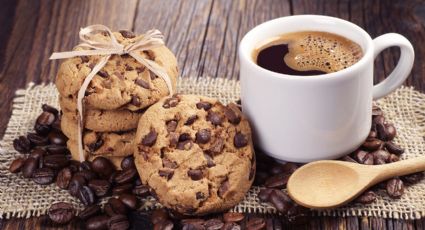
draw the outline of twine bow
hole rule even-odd
[[[78,47],[88,48],[90,49],[65,52],[56,52],[51,55],[49,59],[62,59],[80,56],[84,56],[99,55],[103,56],[100,60],[94,67],[90,73],[85,79],[81,87],[78,92],[77,100],[78,120],[77,124],[78,132],[78,142],[79,160],[84,161],[85,159],[82,140],[82,135],[84,120],[84,110],[83,97],[84,99],[86,89],[93,78],[105,65],[111,56],[111,55],[116,54],[120,55],[127,54],[131,56],[155,74],[163,79],[168,87],[169,93],[171,96],[173,94],[171,81],[165,70],[155,62],[147,59],[140,55],[139,52],[149,50],[159,46],[164,45],[163,36],[160,31],[155,29],[147,31],[145,34],[134,38],[134,42],[127,45],[120,44],[115,37],[110,29],[103,25],[92,25],[81,29],[79,35],[81,42]],[[104,34],[109,38],[107,41],[95,39],[94,35],[99,34],[100,33]]]

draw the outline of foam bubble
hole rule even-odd
[[[338,71],[347,68],[360,60],[363,55],[361,47],[353,41],[335,34],[324,32],[307,31],[305,32],[296,32],[283,35],[277,40],[281,43],[287,43],[289,48],[289,53],[285,55],[284,60],[287,65],[292,68],[299,71],[317,70],[329,73]]]

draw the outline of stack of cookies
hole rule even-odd
[[[98,156],[108,157],[114,164],[119,165],[123,157],[133,154],[133,143],[139,119],[147,108],[169,94],[169,90],[165,81],[156,75],[129,55],[112,55],[104,67],[95,75],[85,93],[84,104],[83,145],[86,159],[93,159]],[[62,112],[61,127],[64,133],[69,139],[67,143],[74,159],[78,159],[78,137],[77,124],[78,120],[77,101],[77,94],[84,80],[99,61],[102,56],[82,56],[68,59],[62,63],[58,71],[56,85],[60,95],[59,101]],[[165,69],[175,89],[178,74],[176,58],[166,46],[160,46],[147,51],[139,52],[144,58],[155,62]],[[119,43],[124,44],[131,44],[136,37],[133,33],[126,31],[121,31],[113,33]],[[103,34],[98,33],[99,39],[110,39]],[[73,50],[83,49],[78,47]]]

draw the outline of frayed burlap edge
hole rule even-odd
[[[82,208],[78,201],[69,195],[67,191],[58,189],[55,185],[45,186],[38,186],[30,180],[24,178],[19,174],[12,174],[7,171],[10,162],[19,154],[13,148],[12,143],[13,139],[32,130],[35,118],[41,111],[41,104],[45,103],[57,106],[57,93],[54,84],[38,85],[30,83],[26,89],[16,90],[16,96],[13,101],[13,111],[4,136],[0,143],[0,218],[25,217],[44,215],[52,202],[63,201],[72,202],[77,208]],[[409,87],[402,87],[388,97],[377,102],[381,106],[389,120],[395,123],[398,130],[397,142],[406,149],[403,159],[422,155],[425,148],[423,137],[425,133],[425,95]],[[355,204],[331,210],[313,212],[312,215],[327,216],[370,216],[401,219],[418,219],[425,216],[425,180],[408,188],[402,198],[398,200],[391,200],[384,191],[378,191],[379,196],[375,203],[367,205]],[[217,78],[184,78],[179,81],[178,92],[188,94],[199,94],[217,98],[225,103],[239,99],[240,91],[239,81]],[[276,210],[268,204],[260,202],[257,196],[260,188],[253,186],[240,204],[233,208],[233,211],[238,212],[277,214]],[[152,198],[145,199],[143,209],[151,209],[161,206]]]

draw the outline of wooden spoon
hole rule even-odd
[[[425,171],[425,156],[382,165],[365,165],[348,162],[332,160],[325,160],[313,162],[305,165],[296,170],[289,179],[287,185],[288,192],[291,198],[297,203],[303,206],[316,209],[321,209],[334,208],[340,206],[349,202],[355,198],[368,188],[380,182],[393,177],[400,176],[422,171]]]

